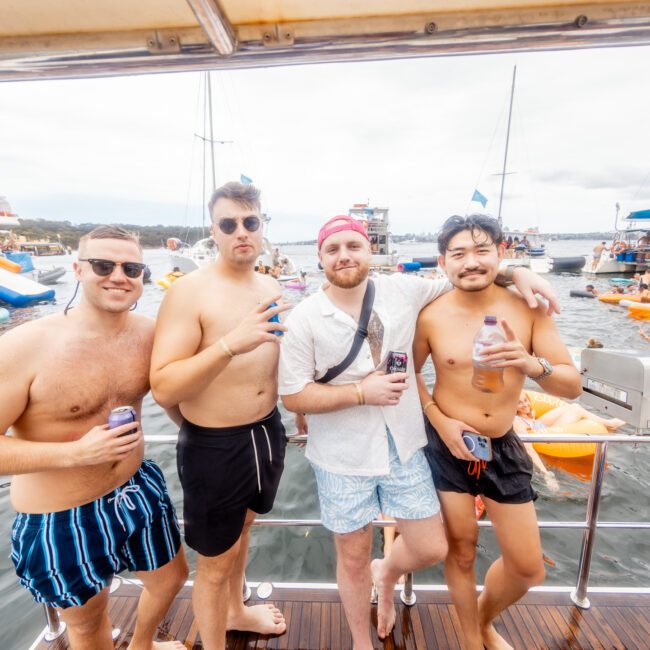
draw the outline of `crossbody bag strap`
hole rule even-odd
[[[324,376],[319,379],[315,379],[316,383],[327,383],[339,375],[350,366],[357,356],[361,348],[364,341],[368,335],[368,326],[372,311],[375,294],[375,287],[373,281],[369,278],[363,300],[361,313],[358,325],[353,341],[351,349],[341,363],[327,370]]]

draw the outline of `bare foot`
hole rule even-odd
[[[235,615],[228,615],[227,630],[249,631],[261,634],[267,634],[278,635],[286,632],[286,625],[284,617],[281,611],[271,603],[245,607]]]
[[[186,650],[186,646],[181,642],[176,640],[170,641],[153,641],[151,646],[151,650]],[[130,644],[127,650],[132,650],[132,646]]]
[[[379,638],[383,640],[391,633],[395,623],[396,614],[393,599],[394,584],[389,583],[384,579],[382,570],[385,560],[376,559],[371,562],[371,570],[372,578],[377,595],[377,629]]]
[[[613,432],[625,424],[624,420],[613,418],[615,419],[603,419],[603,423],[608,430]]]
[[[514,650],[513,646],[507,643],[505,639],[500,635],[497,632],[493,625],[489,625],[489,626],[481,630],[484,645],[487,650]]]

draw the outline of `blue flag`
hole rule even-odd
[[[474,190],[474,192],[471,201],[473,202],[477,202],[481,203],[482,207],[485,208],[488,200],[486,197],[477,190]]]
[[[249,185],[253,183],[252,179],[242,174],[240,174],[240,182],[245,185]]]

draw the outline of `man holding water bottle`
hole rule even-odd
[[[381,275],[370,280],[369,271],[372,253],[366,230],[360,222],[348,216],[338,216],[325,223],[318,234],[319,258],[328,282],[294,308],[286,323],[288,328],[281,350],[279,380],[281,397],[288,410],[308,415],[309,434],[306,453],[316,474],[323,525],[334,533],[337,556],[337,582],[356,650],[371,649],[369,593],[373,581],[378,595],[378,635],[383,639],[390,634],[395,622],[394,587],[400,576],[443,560],[447,547],[432,479],[423,451],[426,438],[412,362],[412,346],[417,316],[421,309],[452,288],[445,279],[432,280],[399,274]],[[387,559],[370,561],[372,537],[371,522],[381,513],[397,519],[400,534]],[[517,272],[522,291],[549,289],[546,283],[522,268]]]
[[[544,580],[544,566],[534,506],[535,493],[531,486],[532,462],[512,427],[518,401],[526,376],[538,382],[545,392],[572,399],[581,393],[581,381],[551,317],[541,308],[531,309],[522,297],[495,284],[501,257],[502,231],[496,219],[481,215],[448,218],[438,236],[439,261],[454,289],[425,308],[419,316],[414,344],[415,368],[430,441],[426,450],[441,503],[449,547],[445,568],[447,582],[465,635],[463,647],[469,650],[511,648],[492,626],[498,614]],[[474,567],[478,529],[475,511],[475,496],[481,494],[503,555],[487,571],[484,590],[477,600]],[[431,397],[420,370],[430,354],[436,371],[435,388]]]

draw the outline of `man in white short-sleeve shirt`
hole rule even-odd
[[[279,392],[286,407],[293,412],[310,414],[307,453],[316,475],[323,524],[334,533],[337,556],[337,582],[356,650],[371,649],[369,588],[374,581],[378,596],[378,637],[389,636],[395,621],[393,598],[394,586],[401,575],[433,564],[445,558],[447,546],[432,478],[422,449],[427,441],[411,362],[416,319],[421,309],[452,286],[444,279],[433,280],[395,275],[374,277],[375,295],[365,341],[351,364],[327,384],[315,383],[349,353],[361,314],[372,252],[363,224],[349,217],[335,217],[321,228],[318,238],[319,257],[329,283],[297,306],[286,321],[287,331],[282,344],[279,371]],[[397,519],[400,535],[387,559],[370,561],[372,534],[370,524],[381,513]],[[534,302],[531,289],[553,296],[549,286],[532,273],[520,268],[518,288]],[[408,372],[388,374],[384,373],[388,352],[405,352],[409,358]]]

